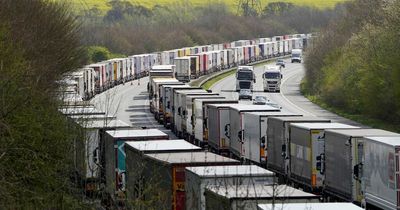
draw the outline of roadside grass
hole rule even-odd
[[[301,85],[301,90],[302,94],[312,102],[327,110],[345,118],[349,119],[367,126],[374,128],[382,129],[390,131],[399,133],[400,131],[400,126],[398,125],[389,123],[379,119],[371,118],[371,117],[359,114],[349,113],[342,109],[328,105],[317,96],[313,95],[306,94],[304,88],[303,90],[303,85]]]
[[[206,90],[210,89],[214,84],[223,79],[231,75],[235,74],[235,73],[237,69],[237,68],[230,70],[215,77],[214,77],[203,84],[201,87]]]

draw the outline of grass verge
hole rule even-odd
[[[235,73],[236,72],[236,68],[231,70],[230,70],[215,77],[211,79],[206,82],[201,86],[202,88],[207,90],[217,82]]]
[[[335,107],[331,106],[323,101],[322,99],[317,96],[307,94],[305,90],[303,89],[303,85],[301,85],[301,91],[305,97],[309,99],[312,102],[327,110],[345,118],[355,121],[361,124],[375,128],[382,129],[394,132],[400,133],[400,126],[386,122],[382,120],[373,118],[360,114],[349,113],[342,109]]]

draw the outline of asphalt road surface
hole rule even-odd
[[[149,101],[147,89],[148,77],[146,77],[139,80],[134,80],[134,81],[119,85],[109,90],[98,95],[91,100],[91,103],[95,105],[99,109],[105,112],[110,115],[116,116],[116,118],[127,123],[133,127],[140,129],[144,127],[149,128],[156,128],[170,135],[170,139],[176,139],[176,137],[170,130],[165,128],[161,125],[154,119],[154,115],[149,111]]]
[[[300,93],[300,82],[304,75],[304,64],[296,63],[291,64],[289,59],[285,59],[286,64],[286,68],[283,68],[282,72],[283,76],[280,93],[263,92],[263,81],[262,76],[263,70],[263,66],[259,66],[255,68],[256,78],[253,94],[253,98],[258,95],[265,96],[270,100],[280,105],[284,109],[290,112],[307,116],[314,116],[329,119],[336,122],[365,127],[358,123],[342,117],[323,109],[317,105],[314,104],[306,98]],[[231,75],[213,85],[211,88],[213,92],[220,92],[222,96],[231,99],[238,99],[238,94],[235,90],[236,81],[235,79],[235,75]],[[243,100],[239,103],[251,104],[252,102],[248,100]]]

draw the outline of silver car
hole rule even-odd
[[[252,100],[252,93],[250,89],[240,89],[239,94],[239,100],[242,99],[248,99]]]

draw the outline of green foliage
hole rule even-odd
[[[114,58],[126,57],[124,56],[126,55],[119,54],[115,54],[110,52],[106,47],[98,46],[89,46],[87,49],[88,63],[96,63],[102,61],[108,60]]]
[[[400,3],[396,1],[392,3],[371,7],[376,1],[371,2],[360,0],[349,6],[348,10],[353,18],[349,19],[350,15],[344,17],[339,24],[331,26],[320,35],[314,46],[308,53],[306,64],[307,69],[305,89],[307,93],[315,95],[325,103],[352,114],[361,114],[376,119],[396,124],[400,123],[400,101],[399,97],[400,91],[400,55],[398,51],[400,44],[400,40],[398,39],[400,18]]]
[[[81,54],[76,24],[64,6],[43,1],[37,1],[23,0],[17,1],[0,0],[0,64],[0,159],[0,202],[1,208],[8,209],[73,209],[86,208],[76,198],[75,189],[70,179],[73,171],[73,143],[79,139],[76,130],[57,110],[59,104],[52,94],[57,86],[56,79],[60,78],[63,73],[82,65]]]
[[[84,34],[83,44],[86,46],[93,46],[100,45],[104,46],[113,52],[119,52],[128,55],[139,54],[205,44],[229,42],[233,40],[246,39],[252,39],[255,37],[266,37],[273,36],[277,34],[300,33],[308,33],[316,28],[324,26],[331,20],[340,9],[335,9],[319,10],[314,8],[293,6],[291,9],[282,9],[280,15],[257,16],[249,15],[248,17],[242,16],[238,16],[230,12],[226,4],[218,3],[214,3],[201,7],[197,7],[189,1],[183,1],[179,3],[172,3],[167,6],[156,6],[149,13],[145,12],[127,12],[139,7],[122,1],[114,5],[106,17],[97,17],[96,21],[92,15],[82,16],[82,20],[85,22],[83,36]],[[107,16],[118,10],[119,16]]]

